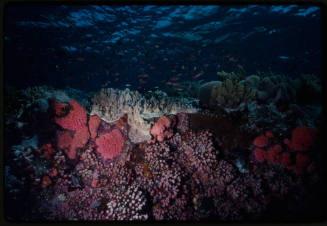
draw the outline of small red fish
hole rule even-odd
[[[243,70],[244,68],[241,64],[237,64],[237,67]]]
[[[189,55],[189,60],[193,60],[197,58],[193,55],[191,55],[190,57]]]
[[[139,78],[147,78],[148,76],[148,74],[140,74],[136,76]]]
[[[204,73],[202,72],[200,72],[196,74],[191,78],[195,79],[199,77]]]
[[[209,64],[205,64],[202,66],[207,67],[209,66]]]
[[[181,91],[184,89],[180,87],[177,87],[176,90]]]
[[[180,84],[177,82],[171,82],[169,81],[165,83],[168,85],[176,86]]]
[[[153,70],[157,68],[155,66],[151,66],[150,69]]]
[[[179,77],[175,76],[173,77],[171,77],[170,80],[175,81],[179,80]]]
[[[231,57],[230,56],[229,61],[236,62],[239,60],[237,57]]]
[[[148,81],[141,79],[140,80],[139,78],[139,83],[144,84]]]
[[[77,60],[75,61],[84,62],[85,60],[86,59],[79,57],[75,59]]]

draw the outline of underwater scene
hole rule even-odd
[[[4,23],[4,186],[5,217],[8,221],[157,221],[162,220],[185,221],[273,221],[321,221],[324,215],[322,101],[321,9],[317,6],[294,5],[118,5],[9,5],[5,8]]]

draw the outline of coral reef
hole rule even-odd
[[[93,97],[92,102],[91,115],[98,115],[103,120],[109,123],[119,120],[124,114],[128,114],[128,123],[130,127],[129,134],[128,133],[129,138],[132,142],[136,143],[151,139],[150,131],[151,125],[158,118],[165,114],[192,113],[199,111],[196,107],[197,102],[195,99],[191,99],[181,98],[183,99],[169,97],[164,93],[159,91],[155,92],[150,98],[142,95],[136,91],[130,91],[129,89],[121,90],[109,88],[107,89],[102,89],[101,92]]]
[[[278,218],[293,210],[295,216],[303,210],[303,206],[310,202],[307,197],[315,195],[319,200],[322,184],[319,146],[317,144],[321,134],[319,128],[309,125],[319,113],[313,116],[312,112],[320,112],[303,106],[290,105],[284,110],[280,110],[277,103],[263,104],[259,101],[246,103],[248,110],[232,112],[227,114],[219,110],[206,110],[198,111],[192,99],[177,100],[157,91],[153,96],[127,90],[104,89],[92,99],[91,116],[83,104],[77,99],[54,98],[46,101],[52,109],[29,112],[34,106],[23,110],[21,123],[30,123],[34,126],[6,127],[8,140],[15,140],[7,144],[5,172],[5,197],[11,218],[30,221],[41,220],[240,220],[262,220],[277,209],[286,206],[272,218]],[[231,73],[220,73],[221,78],[242,84],[243,76]],[[43,90],[31,89],[28,95],[34,95],[36,101],[43,98],[35,93]],[[42,126],[50,131],[43,136]],[[19,131],[30,128],[18,138]],[[40,124],[34,124],[35,118],[40,118]],[[274,116],[266,115],[274,111]]]

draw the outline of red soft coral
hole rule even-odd
[[[265,159],[265,151],[263,149],[257,148],[254,150],[254,155],[256,160],[259,162],[263,162]]]
[[[278,161],[281,165],[285,167],[289,166],[291,162],[290,153],[288,152],[284,152],[280,154],[279,157],[279,161]]]
[[[292,149],[296,151],[304,151],[308,150],[309,147],[314,145],[317,129],[308,127],[298,126],[292,132],[292,136],[291,141],[285,140],[285,144],[286,144]]]
[[[96,139],[96,145],[98,146],[97,151],[106,159],[112,159],[119,155],[120,154],[122,150],[124,145],[125,139],[121,132],[117,129],[113,129],[110,133],[105,134]]]
[[[70,102],[71,109],[67,116],[63,117],[55,117],[55,122],[59,125],[64,129],[72,130],[75,131],[80,129],[86,126],[87,118],[86,112],[82,106],[80,106],[76,100],[74,100]]]
[[[273,138],[274,136],[272,132],[270,131],[266,131],[265,136],[268,138]]]
[[[268,150],[265,154],[265,159],[269,162],[277,162],[279,159],[278,152],[279,154],[282,150],[282,147],[278,144],[275,145],[268,149]]]
[[[254,145],[258,147],[262,148],[266,146],[267,146],[268,142],[268,138],[266,136],[262,135],[261,135],[257,137],[256,137],[253,142]]]
[[[310,161],[311,161],[309,157],[306,155],[299,153],[296,156],[296,166],[302,168],[304,168],[309,165]]]

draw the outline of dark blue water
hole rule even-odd
[[[295,77],[302,73],[312,73],[320,76],[321,68],[321,15],[320,8],[316,6],[299,5],[267,6],[263,5],[229,6],[145,6],[139,5],[123,6],[87,5],[85,6],[9,6],[5,12],[5,84],[20,88],[36,85],[49,85],[59,88],[69,87],[94,91],[104,87],[124,87],[129,84],[131,89],[151,88],[157,86],[164,89],[170,78],[178,76],[176,83],[201,80],[209,81],[217,79],[216,72],[224,70],[228,72],[244,70],[248,76],[258,71],[280,73]],[[201,72],[201,76],[197,78],[192,77]],[[148,77],[137,77],[145,73]]]

